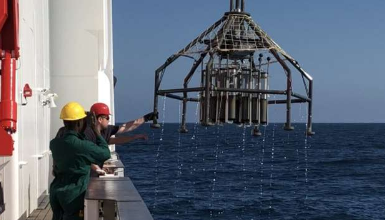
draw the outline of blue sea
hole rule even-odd
[[[282,130],[283,124],[271,124],[261,128],[262,136],[254,138],[251,134],[251,127],[238,127],[234,125],[219,126],[206,128],[196,124],[188,124],[189,133],[183,135],[178,132],[179,124],[166,124],[160,129],[151,129],[147,123],[132,133],[145,133],[149,135],[149,141],[138,141],[122,146],[117,146],[117,151],[126,167],[125,174],[130,177],[156,220],[188,219],[193,220],[228,220],[243,219],[247,220],[286,219],[297,220],[301,219],[318,220],[324,219],[351,220],[385,219],[385,124],[314,124],[315,136],[305,137],[305,124],[294,124],[296,130],[289,132]]]

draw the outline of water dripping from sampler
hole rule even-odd
[[[181,151],[181,134],[182,133],[178,132],[178,136],[177,153],[177,173],[176,178],[174,184],[175,182],[174,190],[176,198],[179,198],[179,194],[178,192],[179,186],[179,182],[181,178],[182,174],[182,167],[180,151]],[[179,122],[179,127],[181,123],[181,105],[179,102],[179,106],[178,110],[179,116],[178,118]],[[174,208],[176,209],[176,215],[179,215],[179,204],[178,207]]]
[[[271,192],[269,203],[269,220],[270,218],[272,208],[273,192],[273,177],[274,167],[275,149],[275,132],[276,124],[273,125],[272,137],[272,141],[271,156],[270,174],[270,177],[269,188]]]
[[[308,146],[308,142],[309,136],[307,132],[305,138],[304,142],[304,146],[305,162],[305,206],[307,211],[309,208],[307,204],[308,198],[308,192],[309,188],[308,179],[308,150],[310,146]],[[307,124],[306,125],[307,127]]]
[[[192,141],[193,139],[193,147],[191,152],[192,164],[196,165],[195,164],[195,160],[196,162],[197,160],[198,153],[197,155],[198,149],[198,145],[199,145],[197,137],[199,129],[198,125],[199,121],[198,111],[199,109],[199,103],[196,104],[195,117],[195,122],[193,131],[193,135],[191,139]],[[196,183],[194,179],[193,182],[193,189],[192,194],[193,192],[193,197],[195,200],[195,191]],[[196,171],[196,167],[192,166],[190,172],[190,173],[192,176],[194,175]],[[199,99],[199,95],[198,93],[198,97]]]
[[[220,128],[221,127],[217,126],[216,131],[216,137],[215,157],[215,161],[213,174],[212,183],[212,192],[211,196],[210,207],[212,208],[215,198],[215,188],[217,183],[216,182],[217,177],[218,159],[219,143],[220,145],[219,140]],[[210,210],[210,220],[213,216],[213,212],[214,211]]]
[[[155,177],[156,175],[155,182],[155,196],[153,208],[155,209],[157,206],[157,202],[159,182],[159,164],[160,150],[164,143],[163,144],[164,128],[165,121],[166,103],[166,97],[163,97],[163,104],[162,121],[161,132],[159,140],[160,142],[158,145],[157,149],[156,158],[156,163],[155,161],[156,167],[156,172]]]
[[[263,173],[264,165],[264,157],[265,151],[266,133],[266,127],[264,127],[263,132],[263,136],[261,148],[260,168],[260,215],[262,215],[263,205],[263,178],[264,171]]]

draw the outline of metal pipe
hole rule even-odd
[[[166,96],[166,97],[178,100],[183,101],[184,98],[183,97],[171,94],[163,94],[158,96]],[[190,102],[199,102],[199,99],[197,98],[187,98],[187,101]]]
[[[312,100],[302,95],[292,92],[292,96],[303,100],[307,102],[310,102]]]
[[[229,96],[228,92],[225,92],[225,118],[224,122],[226,123],[228,122],[229,114]],[[229,62],[230,56],[231,55],[227,54],[227,58],[226,62],[227,68],[226,66],[227,71],[226,76],[226,80],[225,84],[226,83],[225,87],[228,88],[229,88],[230,84],[229,79],[230,81],[230,77]]]
[[[199,93],[199,97],[201,101],[200,100],[199,109],[199,121],[202,122],[203,122],[203,100],[204,94],[203,90],[201,90]],[[202,62],[201,65],[201,82],[200,84],[201,88],[203,88],[204,84],[204,62]]]
[[[259,71],[258,70],[257,85],[257,89],[260,89],[260,84],[262,69],[261,64],[262,66],[262,62],[263,54],[259,54],[259,58],[258,59],[259,63],[258,67]]]
[[[172,93],[176,93],[191,92],[198,92],[203,91],[206,89],[203,87],[191,87],[193,88],[189,88],[183,89],[185,88],[177,89],[162,90],[158,90],[157,94],[159,95]]]
[[[1,94],[0,111],[1,109],[0,116],[0,125],[1,125],[0,129],[4,129],[8,132],[12,133],[16,132],[17,120],[17,113],[16,92],[16,59],[12,58],[11,51],[5,51],[5,55],[1,63]]]
[[[312,131],[312,117],[313,91],[313,78],[303,69],[300,66],[297,62],[290,57],[286,56],[285,56],[288,61],[306,78],[308,79],[309,83],[309,89],[308,98],[309,96],[308,105],[308,116],[307,131],[307,135],[312,135],[316,134]]]
[[[252,90],[247,89],[227,88],[217,88],[211,89],[209,88],[210,91],[229,92],[248,93],[254,93],[267,94],[286,95],[288,91],[284,90],[270,90],[250,89]],[[205,88],[206,87],[192,87],[194,88],[180,89],[158,90],[157,95],[171,94],[174,93],[193,92],[197,92],[206,91]]]
[[[242,0],[241,7],[241,11],[244,12],[245,10],[245,0]]]
[[[287,118],[286,122],[285,129],[289,130],[293,129],[290,124],[291,99],[291,74],[290,70],[282,59],[280,58],[275,49],[270,49],[270,52],[274,55],[277,60],[286,71],[287,73],[287,91]],[[294,61],[291,57],[283,55],[292,65],[306,77],[309,81],[309,90],[310,90],[310,84],[312,84],[312,77],[300,67],[298,63]],[[252,22],[250,23],[251,28],[255,31],[255,32],[258,36],[267,42],[269,42],[269,39],[261,35],[259,31],[257,26]],[[309,102],[309,111],[310,109],[308,116],[308,126],[311,126],[311,112],[312,104],[313,103]],[[312,90],[311,92],[309,91],[309,97],[311,100],[310,94],[312,94]],[[270,43],[267,43],[268,46],[271,47]],[[309,130],[308,128],[308,132],[309,134]]]
[[[286,104],[287,102],[287,100],[270,100],[269,99],[268,104]],[[307,101],[300,99],[293,99],[292,98],[291,103],[306,103]]]
[[[201,56],[194,64],[190,71],[184,80],[184,88],[187,89],[189,83],[196,70],[204,59],[207,53],[205,53],[201,55]],[[187,105],[187,92],[184,92],[183,94],[184,98],[183,96],[182,116],[180,132],[183,133],[187,133],[186,123]]]
[[[236,115],[234,123],[241,124],[242,122],[242,93],[237,93],[235,96],[236,104],[235,102],[236,109],[235,113]],[[239,71],[236,75],[236,86],[234,87],[241,89],[242,87],[242,73],[240,72],[239,74]],[[245,88],[244,90],[246,90]]]
[[[286,112],[286,123],[284,129],[287,130],[291,130],[295,129],[291,126],[291,94],[292,90],[291,85],[291,72],[289,68],[286,64],[281,58],[277,52],[273,47],[270,51],[281,65],[286,72],[287,74],[287,90],[286,97],[287,95]],[[259,28],[252,22],[251,21],[250,26],[261,39],[265,40],[268,46],[270,47],[269,39],[268,39],[259,32]]]
[[[154,95],[154,109],[153,111],[155,115],[158,115],[158,93],[159,85],[159,72],[157,71],[155,71],[155,78]],[[152,128],[159,128],[160,126],[156,117],[153,118],[153,123],[151,125]]]
[[[186,113],[187,109],[186,111],[187,107],[187,98],[183,98],[183,105],[182,120],[181,126],[179,132],[182,133],[187,133],[188,131],[186,125]]]
[[[307,131],[307,135],[313,135],[316,133],[312,131],[312,111],[313,95],[313,81],[311,80],[309,80],[309,98],[312,100],[308,102],[308,116]]]
[[[207,65],[206,69],[205,92],[205,97],[204,102],[205,100],[204,110],[203,125],[209,126],[209,118],[210,92],[211,83],[210,81],[210,77],[212,69],[213,61],[213,54],[210,54],[210,58]]]
[[[286,96],[287,94],[286,113],[286,122],[284,128],[284,129],[289,131],[294,129],[291,125],[291,101],[292,87],[292,83],[291,70],[281,58],[275,49],[270,49],[270,51],[281,65],[287,74],[287,91]]]
[[[178,100],[182,101],[185,99],[183,97],[171,94],[164,94],[160,96],[166,96],[166,97]]]
[[[203,39],[206,35],[219,26],[222,22],[226,20],[227,18],[228,17],[224,16],[205,31],[199,36],[191,42],[184,48],[177,53],[170,56],[163,65],[162,65],[155,71],[158,73],[162,72],[163,70],[177,59],[186,51],[189,49],[198,42]]]
[[[252,72],[253,74],[253,67],[252,63],[254,58],[251,54],[249,61],[249,63],[250,67],[249,65],[250,70],[249,77],[249,89],[252,89],[253,88],[252,84],[253,80]],[[248,109],[249,107],[248,111],[249,119],[250,124],[252,121],[252,93],[251,95],[250,93],[248,99],[249,97],[248,103],[249,101]]]
[[[285,56],[290,63],[300,72],[302,77],[304,81],[304,86],[306,90],[308,96],[309,98],[309,92],[307,86],[306,88],[306,83],[304,79],[304,76],[307,80],[308,78],[308,81],[312,81],[313,79],[305,70],[301,68],[297,61],[293,60],[291,57]]]
[[[263,97],[260,101],[260,122],[258,123],[265,125],[269,124],[268,123],[268,100],[264,98]]]
[[[216,101],[216,106],[215,123],[218,123],[220,115],[221,105],[222,105],[221,100],[222,99],[221,92],[217,92],[216,95],[217,96]],[[222,80],[221,79],[221,72],[222,64],[221,66],[222,60],[221,56],[219,59],[219,69],[216,78],[215,86],[217,87],[224,86],[220,83],[224,81]]]
[[[286,121],[285,130],[291,130],[295,129],[291,126],[291,102],[292,84],[292,80],[291,71],[288,71],[287,74],[287,102],[286,106],[287,110],[286,115],[287,119]]]
[[[203,87],[204,81],[204,64],[202,61],[201,66],[201,79],[200,86]]]
[[[235,7],[236,11],[238,11],[239,13],[240,9],[240,1],[242,0],[236,0],[236,9]]]
[[[187,106],[187,92],[184,92],[184,96],[182,100],[182,116],[180,132],[183,133],[187,133],[187,130],[185,125],[186,123]]]
[[[230,11],[231,13],[234,9],[234,0],[230,0]]]
[[[284,55],[289,62],[301,73],[310,81],[310,80],[314,80],[313,79],[304,69],[302,69],[298,63],[299,62],[297,62],[290,57]]]
[[[265,93],[260,99],[260,124],[267,125],[268,121],[268,97]],[[269,78],[268,74],[268,70],[267,68],[265,72],[261,72],[261,85],[262,89],[267,90],[268,90],[268,78]],[[268,59],[269,61],[269,56]]]
[[[257,89],[260,90],[261,88],[261,82],[262,66],[262,62],[263,54],[261,53],[259,54],[258,63],[259,61],[258,66],[257,85]],[[257,101],[256,108],[258,112],[257,117],[258,124],[262,123],[261,122],[261,100],[261,94],[257,94]]]
[[[189,81],[190,83],[191,78],[195,72],[196,70],[202,62],[207,54],[208,53],[203,53],[200,58],[196,61],[188,74],[185,78],[184,81],[184,88],[187,88]]]
[[[287,119],[285,127],[285,129],[290,130],[292,129],[290,122],[291,100],[291,74],[290,70],[285,63],[279,56],[275,50],[276,49],[270,49],[271,53],[274,55],[277,60],[281,65],[287,72],[287,77],[288,81],[287,86],[288,89],[287,94]],[[305,71],[301,68],[297,62],[290,57],[286,55],[287,56],[283,55],[292,65],[306,77],[309,81],[309,90],[310,90],[310,84],[312,84],[312,77]],[[251,27],[259,37],[266,41],[268,46],[271,47],[271,46],[268,39],[260,34],[259,29],[252,21],[251,23]],[[311,124],[312,110],[310,110],[312,107],[312,102],[313,101],[309,102],[308,124],[308,134],[309,132],[309,125],[311,130]],[[311,100],[310,93],[312,96],[312,91],[310,91],[309,92],[309,97]]]
[[[285,90],[262,90],[254,89],[248,90],[250,89],[245,89],[227,88],[214,88],[213,91],[231,92],[246,93],[252,93],[269,94],[282,95],[286,95],[287,91]]]
[[[17,95],[16,86],[16,60],[20,57],[19,32],[19,10],[18,6],[19,2],[16,0],[6,0],[1,1],[0,24],[0,32],[1,36],[0,40],[1,68],[1,89],[0,112],[0,139],[1,141],[0,156],[12,156],[14,148],[14,145],[11,134],[15,133],[17,129],[17,112],[16,93]],[[12,203],[8,212],[12,213]]]

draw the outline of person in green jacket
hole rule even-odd
[[[52,154],[54,166],[53,170],[55,177],[50,187],[50,203],[53,213],[53,220],[74,220],[83,219],[84,199],[90,176],[90,168],[91,164],[101,164],[105,161],[110,158],[110,151],[106,142],[94,125],[94,120],[91,126],[97,138],[95,143],[86,140],[83,133],[86,126],[86,114],[83,107],[79,104],[75,102],[70,102],[63,107],[60,117],[64,122],[66,128],[66,132],[62,137],[51,140],[50,147]]]

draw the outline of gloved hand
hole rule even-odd
[[[143,117],[146,123],[147,122],[151,120],[158,119],[158,113],[159,115],[158,111],[157,113],[150,112],[152,113],[149,113],[143,116]]]

